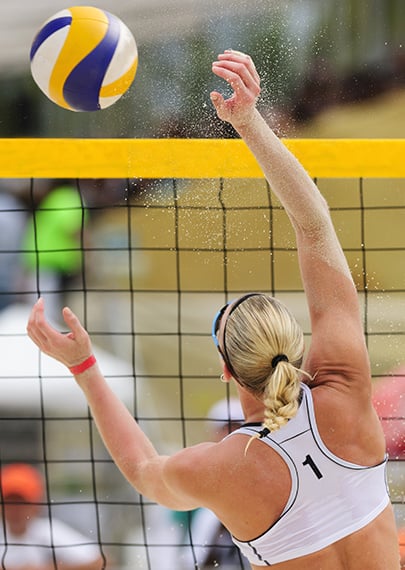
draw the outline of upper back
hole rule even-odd
[[[310,388],[303,386],[303,399],[297,414],[287,425],[260,440],[256,447],[265,444],[270,447],[283,458],[289,469],[291,484],[289,498],[277,521],[269,521],[267,531],[256,539],[251,535],[249,542],[237,542],[245,553],[250,555],[251,562],[260,562],[261,558],[271,564],[312,553],[358,530],[367,524],[388,505],[389,499],[385,482],[385,460],[373,467],[360,465],[346,461],[338,457],[326,447],[318,431]],[[252,435],[261,429],[260,426],[248,425],[234,432],[230,437],[240,434]]]

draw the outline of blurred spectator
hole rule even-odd
[[[44,482],[40,472],[28,464],[18,463],[4,466],[0,472],[3,512],[2,519],[6,526],[0,530],[0,559],[5,570],[50,570],[54,568],[62,568],[66,570],[99,570],[105,566],[98,545],[89,543],[89,538],[57,519],[40,516],[41,502],[44,498]]]
[[[291,116],[294,122],[299,123],[304,123],[309,121],[326,108],[336,103],[338,90],[338,80],[336,74],[331,67],[327,60],[317,56],[312,62],[295,95],[291,111]]]
[[[376,382],[373,387],[373,403],[379,417],[380,417],[385,436],[387,447],[387,451],[391,459],[405,459],[405,366],[402,366],[390,375]]]
[[[23,240],[23,247],[26,252],[24,259],[26,269],[28,274],[27,281],[27,288],[37,297],[36,291],[47,298],[47,304],[53,319],[59,318],[60,311],[65,301],[64,296],[72,280],[77,277],[82,265],[81,232],[86,218],[80,194],[73,184],[58,181],[58,185],[43,197],[28,224]],[[33,298],[26,301],[32,303]]]
[[[379,381],[374,385],[373,394],[373,403],[382,423],[387,446],[387,452],[392,462],[389,479],[392,492],[402,496],[405,488],[405,450],[405,365],[396,370],[389,376]],[[401,568],[405,568],[405,525],[405,521],[398,518],[397,523],[400,527],[398,531],[398,537],[401,560]]]
[[[0,193],[0,298],[0,310],[13,303],[18,301],[18,297],[14,294],[18,290],[21,283],[22,275],[22,263],[21,256],[17,253],[21,248],[22,237],[27,217],[24,211],[24,205],[12,194],[1,190]]]
[[[364,101],[382,94],[391,89],[394,83],[393,73],[377,65],[375,67],[364,65],[363,67],[347,75],[341,82],[341,89],[340,98],[342,102],[353,102]]]

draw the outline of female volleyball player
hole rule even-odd
[[[399,566],[398,544],[393,514],[385,483],[385,447],[383,434],[371,401],[370,365],[363,335],[357,295],[347,263],[333,227],[326,202],[302,167],[270,129],[255,107],[260,91],[260,80],[251,58],[239,52],[229,50],[218,56],[212,71],[232,87],[234,93],[227,99],[217,92],[210,94],[219,118],[232,124],[258,160],[271,187],[286,210],[296,234],[300,266],[311,317],[312,341],[303,364],[304,345],[302,330],[284,306],[265,294],[249,294],[231,302],[220,310],[213,324],[213,337],[221,356],[224,380],[235,382],[247,423],[219,443],[207,443],[187,448],[171,456],[160,456],[124,406],[111,391],[92,356],[91,340],[75,315],[66,307],[62,315],[71,332],[62,335],[45,320],[43,300],[39,300],[34,307],[28,325],[28,334],[41,350],[68,366],[85,395],[104,441],[119,468],[137,490],[152,500],[177,510],[187,510],[202,506],[211,509],[230,531],[236,543],[256,570],[265,566],[288,570],[397,570]]]

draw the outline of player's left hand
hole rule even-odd
[[[233,88],[233,94],[227,100],[218,92],[214,91],[210,94],[211,100],[216,109],[219,118],[230,123],[236,128],[240,127],[249,122],[255,109],[257,99],[260,94],[260,78],[257,72],[254,64],[250,56],[238,51],[228,50],[218,56],[218,60],[212,63],[212,70],[215,75],[224,79]]]

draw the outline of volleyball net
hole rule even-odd
[[[24,331],[30,309],[38,294],[44,297],[48,317],[62,330],[61,309],[66,303],[76,312],[92,337],[96,356],[109,383],[163,454],[213,437],[214,428],[229,418],[206,416],[217,401],[233,397],[232,388],[219,382],[220,365],[210,335],[212,316],[224,302],[247,291],[264,291],[281,299],[292,309],[310,341],[309,319],[298,268],[294,234],[286,216],[263,177],[252,155],[241,140],[194,140],[10,139],[0,141],[0,344],[3,364],[0,369],[0,463],[23,462],[35,463],[46,476],[45,512],[73,524],[100,546],[108,568],[173,569],[170,560],[176,560],[176,569],[196,567],[203,555],[199,537],[190,530],[192,516],[167,511],[138,495],[123,479],[103,447],[78,386],[64,367],[39,352]],[[389,485],[399,527],[405,525],[403,497],[405,486],[405,405],[403,394],[405,367],[405,240],[403,225],[405,205],[405,140],[285,140],[325,195],[358,290],[375,391],[375,404],[385,430],[389,454]]]

